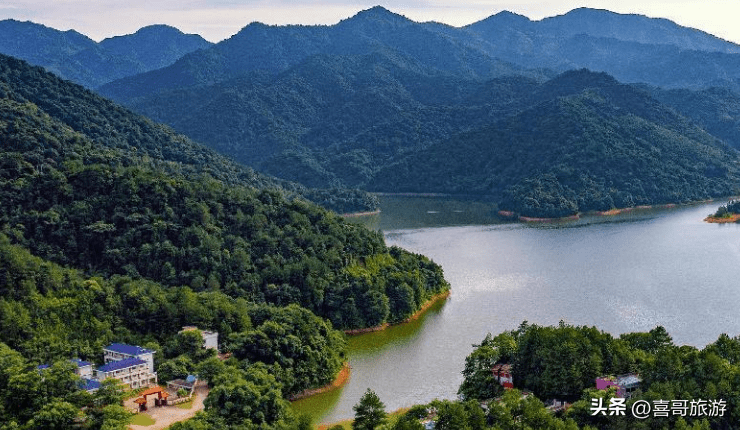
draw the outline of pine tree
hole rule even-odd
[[[353,430],[373,430],[380,425],[385,423],[387,415],[385,411],[385,406],[374,392],[368,388],[358,404],[353,407],[355,414],[355,418],[352,426]]]

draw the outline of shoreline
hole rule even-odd
[[[348,362],[344,362],[340,370],[334,380],[330,383],[321,387],[310,389],[308,389],[294,395],[290,396],[288,400],[292,402],[312,396],[330,391],[343,386],[349,379],[351,372],[351,368]]]
[[[683,204],[672,203],[651,205],[640,205],[632,207],[611,209],[606,211],[595,211],[579,212],[569,216],[556,218],[536,217],[530,217],[519,215],[513,211],[499,210],[498,215],[503,218],[510,219],[515,219],[521,222],[559,222],[579,220],[582,215],[611,216],[642,210],[653,209],[667,209],[698,204],[713,202],[714,198],[709,200],[695,201]],[[704,221],[711,222],[735,222],[733,221],[708,221],[709,217]]]
[[[705,222],[710,223],[722,224],[729,223],[735,223],[739,221],[740,221],[740,214],[732,214],[731,216],[727,217],[721,217],[709,216],[704,219]]]
[[[596,215],[601,216],[608,216],[621,214],[630,212],[635,210],[654,209],[659,209],[674,208],[680,205],[673,203],[667,203],[669,204],[653,205],[641,205],[632,207],[624,208],[617,208],[605,211],[598,211],[592,212]],[[699,201],[690,203],[688,204],[701,203],[705,203],[713,201],[711,199],[706,201]]]
[[[540,222],[544,223],[555,222],[574,221],[580,219],[580,213],[575,214],[564,217],[552,218],[528,217],[520,215],[518,217],[519,222]]]
[[[378,326],[366,328],[344,330],[344,333],[349,336],[353,336],[373,332],[381,331],[393,325],[397,325],[407,323],[417,319],[436,303],[449,297],[451,291],[447,289],[447,291],[434,295],[421,306],[416,312],[406,319],[397,323],[384,323]]]
[[[340,214],[339,215],[344,218],[349,218],[365,216],[376,215],[382,212],[378,209],[374,211],[358,212],[356,212]]]

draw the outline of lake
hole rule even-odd
[[[448,300],[434,307],[418,320],[380,332],[350,338],[351,379],[343,388],[295,403],[296,410],[312,413],[319,422],[331,422],[353,417],[353,407],[368,387],[376,392],[389,411],[436,399],[455,399],[466,355],[488,334],[517,328],[523,321],[543,325],[557,325],[561,320],[574,325],[592,325],[613,334],[648,330],[662,324],[677,343],[702,347],[716,340],[721,333],[740,335],[740,287],[740,224],[711,224],[701,221],[722,203],[718,202],[667,209],[647,209],[611,216],[587,216],[577,221],[545,224],[500,223],[489,204],[444,200],[440,198],[381,197],[381,213],[357,221],[384,232],[388,244],[426,255],[442,266],[452,289]]]

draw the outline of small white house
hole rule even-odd
[[[93,363],[85,361],[76,358],[71,360],[77,367],[75,373],[84,379],[93,379]]]
[[[218,350],[218,332],[214,331],[210,331],[200,330],[202,336],[204,341],[203,347],[207,349],[209,348]],[[198,330],[198,328],[194,326],[184,326],[181,332],[194,330]]]

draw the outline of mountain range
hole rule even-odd
[[[506,11],[461,28],[437,23],[418,23],[376,6],[331,26],[271,26],[253,22],[225,41],[185,54],[169,66],[108,82],[97,91],[263,172],[313,187],[360,187],[373,191],[438,192],[473,195],[498,201],[501,208],[533,216],[560,216],[584,210],[602,210],[639,204],[674,203],[730,194],[737,191],[737,150],[740,146],[740,96],[736,95],[740,76],[740,46],[666,20],[583,8],[537,22]]]
[[[175,28],[164,25],[153,25],[142,28],[133,34],[108,38],[98,43],[88,37],[73,30],[61,31],[39,24],[8,19],[0,22],[0,53],[23,59],[35,65],[41,66],[63,78],[74,81],[89,88],[94,88],[114,80],[168,66],[186,54],[213,45],[198,35],[185,34]]]
[[[669,21],[592,9],[576,9],[567,14],[539,21],[532,21],[522,16],[504,12],[464,27],[454,27],[436,23],[418,23],[376,5],[332,26],[270,26],[253,22],[230,38],[202,51],[187,55],[169,67],[111,83],[100,89],[105,94],[125,104],[136,98],[172,89],[217,83],[254,70],[279,73],[314,55],[362,55],[383,50],[392,51],[414,59],[426,68],[468,78],[488,79],[504,75],[528,73],[526,69],[550,69],[556,72],[580,68],[607,72],[623,82],[640,82],[665,87],[689,87],[694,88],[721,83],[734,86],[740,76],[740,46],[699,31],[679,26]],[[691,63],[693,67],[680,67]]]

